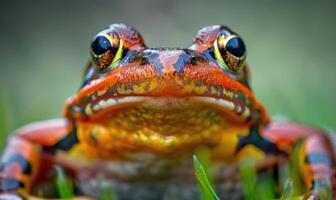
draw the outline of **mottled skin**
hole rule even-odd
[[[210,155],[215,165],[236,163],[249,156],[257,161],[259,169],[271,168],[275,165],[268,164],[288,159],[293,146],[300,138],[304,140],[300,147],[298,163],[306,191],[304,198],[317,198],[316,189],[318,182],[323,193],[326,181],[331,183],[334,196],[336,187],[334,165],[335,159],[334,150],[331,143],[333,139],[322,131],[305,126],[289,123],[271,122],[262,105],[257,101],[248,84],[249,74],[245,60],[246,54],[244,45],[238,35],[225,26],[211,26],[200,29],[190,48],[147,48],[140,34],[131,27],[120,24],[115,24],[102,31],[95,37],[91,47],[91,60],[86,67],[83,84],[78,93],[67,101],[63,119],[39,122],[24,127],[18,130],[9,138],[1,159],[0,172],[0,199],[23,198],[31,197],[33,188],[52,176],[48,171],[52,171],[52,166],[56,163],[62,166],[75,176],[80,173],[104,170],[102,166],[112,163],[131,163],[130,166],[140,164],[152,159],[159,160],[163,164],[157,173],[152,168],[136,173],[119,173],[113,170],[112,177],[116,180],[131,181],[140,180],[168,179],[177,174],[170,168],[179,169],[180,160],[191,159],[191,155],[199,148],[207,147],[210,151]]]

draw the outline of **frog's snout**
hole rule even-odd
[[[152,49],[148,49],[143,52],[142,59],[142,64],[148,64],[152,66],[155,70],[157,76],[169,76],[175,74],[183,73],[187,66],[195,66],[206,62],[207,58],[201,54],[188,49],[170,48],[154,48]]]

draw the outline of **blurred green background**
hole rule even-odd
[[[89,45],[92,38],[97,32],[111,23],[125,23],[133,26],[141,32],[148,46],[183,47],[189,46],[196,32],[203,26],[214,24],[226,24],[241,35],[245,41],[248,51],[247,60],[252,70],[252,86],[259,100],[264,103],[271,115],[284,116],[295,121],[321,127],[336,128],[335,100],[336,71],[335,56],[336,14],[334,1],[312,1],[308,0],[296,1],[182,1],[173,0],[165,1],[149,0],[141,1],[73,0],[55,0],[17,1],[1,1],[0,15],[0,148],[9,132],[28,122],[62,116],[64,100],[74,94],[80,85],[83,67],[88,59]]]

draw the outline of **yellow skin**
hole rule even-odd
[[[246,54],[245,45],[239,36],[226,26],[211,26],[200,29],[190,48],[147,48],[140,34],[130,27],[120,24],[114,24],[96,35],[92,43],[90,51],[92,58],[86,67],[83,85],[77,94],[67,101],[65,110],[64,119],[36,123],[18,130],[9,140],[2,157],[0,184],[0,199],[22,198],[30,196],[37,187],[45,183],[54,164],[61,165],[76,180],[76,187],[83,193],[90,196],[97,196],[90,181],[95,180],[111,181],[117,189],[132,186],[130,191],[118,192],[123,200],[127,192],[135,197],[150,187],[162,185],[166,190],[174,190],[187,187],[193,180],[194,175],[191,166],[191,156],[201,149],[207,150],[215,168],[220,169],[215,175],[215,180],[220,196],[234,198],[221,188],[223,184],[240,180],[236,164],[248,157],[256,161],[257,169],[271,171],[278,162],[288,159],[294,143],[300,139],[304,139],[297,162],[300,167],[301,177],[307,189],[304,198],[317,199],[317,183],[322,184],[322,193],[325,194],[324,184],[329,181],[334,192],[335,185],[334,162],[335,158],[331,140],[319,130],[295,124],[271,122],[264,108],[256,99],[249,86],[249,71],[245,62]],[[150,193],[162,195],[160,191],[150,190]],[[222,168],[230,173],[221,173]]]

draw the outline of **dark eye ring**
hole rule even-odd
[[[233,72],[237,72],[241,70],[246,57],[246,48],[244,43],[242,39],[237,35],[227,31],[222,31],[224,32],[219,33],[214,43],[214,54],[217,61],[222,68],[224,68],[228,69]]]

